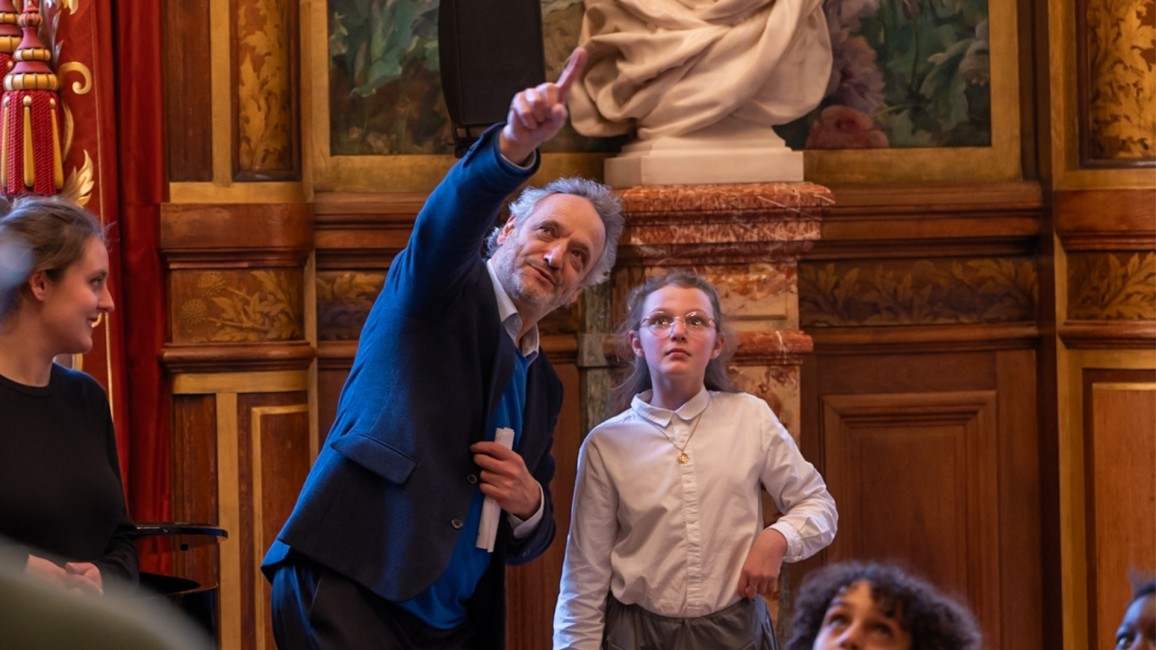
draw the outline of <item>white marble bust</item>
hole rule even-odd
[[[622,156],[607,161],[607,180],[611,185],[802,180],[802,154],[788,150],[770,127],[794,120],[817,106],[826,91],[831,69],[831,46],[821,0],[586,0],[579,45],[589,54],[585,76],[573,87],[569,104],[572,123],[579,133],[589,136],[633,135],[635,140],[624,148]]]

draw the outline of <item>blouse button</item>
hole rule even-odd
[[[460,519],[455,518],[451,520],[451,524],[454,529],[461,529],[465,523]]]
[[[466,480],[470,485],[475,484],[478,482],[478,478],[476,474],[469,474],[466,476]]]

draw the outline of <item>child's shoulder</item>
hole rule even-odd
[[[646,426],[641,418],[629,407],[621,412],[601,422],[592,429],[583,441],[583,445],[612,445],[627,441],[636,436],[639,429]]]
[[[604,435],[609,432],[620,430],[631,425],[636,418],[632,413],[632,409],[629,407],[615,415],[608,418],[597,425],[592,429],[589,435],[601,434]]]
[[[757,410],[769,409],[769,407],[763,399],[747,392],[731,392],[711,391],[711,397],[712,401],[730,408],[747,408]]]

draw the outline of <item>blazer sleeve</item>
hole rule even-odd
[[[508,197],[538,169],[538,157],[531,167],[521,168],[504,159],[498,148],[499,124],[485,132],[460,161],[455,164],[430,195],[417,217],[407,246],[391,262],[386,289],[404,302],[411,314],[434,314],[455,292],[477,263],[487,234],[496,224],[500,209]]]

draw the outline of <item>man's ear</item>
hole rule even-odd
[[[515,218],[512,214],[500,229],[497,235],[496,242],[499,246],[503,244],[508,237],[511,236],[516,228]]]

